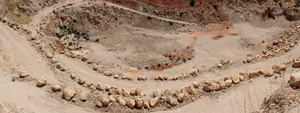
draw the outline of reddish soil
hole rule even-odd
[[[223,24],[209,24],[206,26],[212,29],[213,29],[214,32],[193,32],[189,33],[194,37],[197,37],[203,35],[211,35],[215,36],[211,38],[213,39],[216,40],[218,40],[225,37],[226,36],[238,36],[238,34],[234,33],[230,33],[232,32],[228,31],[235,28],[232,26],[229,25],[231,24],[226,24],[227,23]]]

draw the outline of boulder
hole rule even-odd
[[[251,63],[253,60],[251,57],[247,57],[247,63]]]
[[[119,79],[120,75],[116,74],[114,76],[115,79]]]
[[[154,108],[159,104],[159,97],[156,97],[150,100],[150,106]]]
[[[216,91],[220,89],[220,87],[217,83],[213,82],[209,82],[211,83],[205,83],[203,87],[203,90],[207,92],[214,91]]]
[[[148,101],[144,101],[144,105],[146,109],[150,109],[150,106]]]
[[[229,79],[227,80],[225,80],[225,86],[228,87],[226,88],[231,87],[233,81]]]
[[[80,93],[80,97],[79,97],[81,101],[86,101],[88,97],[88,95],[86,91],[81,91]]]
[[[86,81],[81,78],[78,79],[78,84],[83,85],[85,82]]]
[[[87,62],[88,64],[92,64],[94,62],[92,60],[88,60]]]
[[[222,64],[218,64],[217,66],[218,68],[222,68],[223,65]]]
[[[272,77],[274,73],[274,70],[272,69],[270,69],[266,71],[265,76],[268,77]]]
[[[102,105],[107,106],[109,105],[110,101],[111,100],[107,97],[104,97],[104,99],[103,97],[101,101]]]
[[[295,73],[291,75],[290,78],[290,84],[291,86],[296,88],[300,88],[300,73]]]
[[[133,99],[128,99],[127,103],[125,104],[130,108],[134,108],[135,106],[135,100]]]
[[[201,85],[197,82],[195,80],[192,84],[192,86],[195,88],[197,88]]]
[[[67,89],[64,89],[63,93],[63,97],[67,100],[69,101],[75,96],[76,92],[75,90],[66,88]]]
[[[61,86],[59,85],[53,85],[51,88],[51,89],[53,92],[57,92],[61,91]]]
[[[110,71],[105,71],[103,74],[106,76],[112,76],[114,74]]]
[[[280,73],[282,71],[286,71],[286,65],[282,64],[278,64],[280,65],[276,65],[272,66],[272,68],[274,71],[274,73]]]
[[[250,78],[258,77],[259,75],[259,73],[257,72],[250,72],[249,75]]]
[[[75,79],[76,77],[77,76],[73,73],[70,73],[70,75],[71,79]]]
[[[96,70],[94,71],[98,70],[98,65],[94,64],[96,65],[93,65],[93,70]]]
[[[124,99],[121,97],[117,97],[117,102],[121,105],[123,106],[127,104],[126,103],[125,99]]]
[[[46,79],[44,78],[46,77],[42,77],[42,78],[38,80],[36,86],[38,87],[42,87],[46,85],[47,83]]]
[[[135,99],[136,107],[140,109],[144,106],[144,102],[143,99],[139,98],[137,99]]]
[[[102,90],[102,87],[100,83],[99,82],[96,86],[97,91],[98,90]]]
[[[189,87],[189,91],[188,89],[189,93],[189,94],[193,95],[197,95],[198,93],[198,91],[193,87]]]
[[[168,99],[167,103],[168,102],[169,105],[174,106],[178,105],[178,100],[176,98],[172,97],[168,97],[167,101]]]
[[[26,72],[20,72],[19,75],[20,78],[24,78],[29,76],[30,75]]]
[[[240,82],[240,75],[238,74],[233,76],[232,77],[233,84],[234,83],[236,84]]]
[[[185,94],[183,93],[179,93],[177,97],[177,99],[179,102],[183,102],[184,98],[185,98]]]
[[[80,59],[83,61],[87,61],[88,60],[86,56],[84,56]]]
[[[216,83],[220,86],[219,89],[225,89],[226,87],[226,85],[224,81],[217,81]]]
[[[292,65],[293,68],[300,68],[300,62],[294,62]]]

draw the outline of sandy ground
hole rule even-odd
[[[258,62],[243,65],[241,61],[243,60],[248,52],[256,54],[260,53],[262,49],[265,49],[266,44],[261,44],[261,40],[270,41],[274,40],[281,32],[289,29],[280,26],[267,28],[262,28],[251,25],[247,23],[235,24],[233,29],[229,31],[238,34],[237,36],[226,36],[218,40],[211,39],[216,35],[206,34],[197,36],[194,48],[196,57],[184,64],[168,69],[161,71],[142,71],[137,75],[143,75],[153,77],[160,75],[165,75],[174,76],[183,73],[189,72],[194,69],[207,69],[214,66],[224,59],[232,59],[237,62],[231,67],[223,70],[215,70],[215,72],[207,72],[197,77],[174,81],[158,81],[150,80],[142,82],[134,80],[134,81],[119,80],[108,77],[91,70],[91,66],[77,59],[73,59],[57,53],[53,54],[66,68],[68,72],[72,72],[89,82],[105,84],[129,90],[138,87],[149,94],[154,90],[163,91],[169,89],[179,89],[190,84],[194,81],[217,80],[229,75],[234,75],[240,72],[247,72],[270,69],[274,64],[281,63],[292,58],[298,58],[300,53],[296,51],[300,49],[299,45],[286,54]],[[47,112],[51,113],[56,112],[74,113],[97,112],[94,108],[77,105],[53,96],[57,96],[50,93],[49,87],[43,88],[36,88],[35,81],[43,76],[47,79],[48,84],[60,84],[66,87],[71,87],[82,90],[86,89],[69,78],[68,74],[55,71],[48,64],[43,55],[27,41],[28,37],[24,34],[17,32],[0,22],[0,87],[1,91],[0,102],[0,112],[26,112],[31,113]],[[288,79],[291,74],[298,70],[293,70],[289,67],[283,78],[276,79],[259,77],[259,78],[244,82],[224,91],[216,93],[217,97],[204,96],[199,99],[178,108],[166,111],[157,111],[167,113],[171,112],[178,113],[186,112],[207,113],[242,113],[240,112],[250,113],[254,111],[258,111],[263,100],[266,96],[271,94],[282,84],[286,84]],[[189,33],[169,34],[152,30],[141,29],[134,32],[141,32],[174,40],[180,45],[184,47],[193,43],[194,39]],[[117,62],[124,66],[128,65],[120,61],[114,57],[122,56],[122,54],[105,51],[105,47],[91,43],[91,53],[88,54],[94,58],[104,59],[114,56],[105,62]],[[47,8],[37,14],[33,19],[34,21],[28,27],[31,29],[35,29],[43,17],[60,5]],[[13,80],[13,78],[18,76],[18,71],[26,71],[30,74],[30,78],[23,81]],[[76,5],[83,5],[77,1]],[[242,44],[246,42],[251,46]],[[71,2],[66,0],[64,3]],[[173,20],[164,20],[168,22]]]

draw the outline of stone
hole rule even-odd
[[[192,86],[195,88],[197,88],[201,85],[197,82],[195,80],[192,84]]]
[[[130,92],[130,95],[135,96],[137,95],[136,90],[135,88],[132,88]]]
[[[98,70],[99,73],[103,73],[104,71],[102,67],[99,67]]]
[[[115,74],[114,77],[115,79],[119,79],[119,75],[117,74]]]
[[[281,71],[286,71],[286,65],[282,64],[280,64],[272,66],[272,68],[274,71],[274,73],[281,73]]]
[[[126,100],[121,97],[117,97],[117,101],[120,105],[125,106],[126,104]]]
[[[84,56],[80,59],[83,61],[87,61],[88,60],[86,56]]]
[[[139,98],[137,99],[135,99],[135,103],[137,108],[141,109],[144,105],[144,103],[143,99]]]
[[[183,102],[184,98],[185,98],[185,94],[183,93],[179,93],[177,97],[177,99],[179,102]]]
[[[102,87],[100,83],[97,83],[96,88],[98,90],[102,90]]]
[[[38,87],[42,87],[46,85],[47,83],[46,79],[44,78],[46,77],[42,77],[42,78],[38,80],[36,86]]]
[[[85,82],[86,81],[81,78],[78,79],[78,84],[83,85]]]
[[[240,81],[243,81],[244,80],[244,76],[242,75],[239,76]]]
[[[110,95],[109,98],[111,102],[116,102],[116,100],[115,95]]]
[[[29,76],[30,75],[26,72],[20,72],[19,75],[20,78],[25,78]]]
[[[145,100],[144,105],[146,109],[150,109],[150,106],[148,101],[146,101]]]
[[[97,71],[98,69],[98,65],[94,64],[96,65],[93,65],[93,70]]]
[[[51,89],[53,92],[57,92],[61,91],[61,86],[59,85],[53,85],[51,88]]]
[[[96,104],[96,108],[97,107],[99,108],[103,106],[101,102],[97,102]]]
[[[290,76],[290,85],[291,87],[300,88],[300,73],[298,72],[299,73],[295,73]]]
[[[249,75],[250,78],[257,77],[259,76],[259,73],[257,72],[250,72]]]
[[[231,87],[233,81],[228,79],[229,80],[225,80],[225,86],[228,87],[226,88]]]
[[[135,100],[133,99],[128,99],[128,102],[127,100],[126,105],[130,108],[134,108],[135,106]]]
[[[77,76],[73,73],[70,73],[70,75],[71,79],[75,79],[76,77]]]
[[[159,102],[159,97],[156,97],[150,100],[150,105],[152,108],[156,108],[154,107],[158,106]]]
[[[110,99],[107,97],[103,97],[105,98],[102,98],[101,102],[103,106],[108,106],[110,102]]]
[[[72,58],[76,58],[78,56],[76,54],[72,54],[71,57]]]
[[[293,68],[300,68],[300,62],[294,62],[292,65]]]
[[[52,58],[54,56],[50,53],[49,52],[46,56],[48,57],[46,58]]]
[[[217,67],[220,68],[224,65],[221,64],[218,64]]]
[[[75,96],[76,92],[76,91],[72,89],[67,88],[63,90],[63,97],[68,101],[69,101]]]
[[[189,93],[192,95],[197,95],[198,93],[198,91],[193,87],[189,87]],[[219,89],[219,88],[218,87],[218,89]]]
[[[112,76],[114,74],[110,71],[105,71],[103,74],[106,76]]]
[[[105,90],[107,91],[111,90],[111,86],[107,85],[106,84]]]
[[[219,86],[220,91],[221,89],[225,89],[226,87],[226,85],[224,81],[218,81],[216,82]]]
[[[88,95],[86,91],[81,91],[79,95],[80,95],[79,99],[82,101],[86,101],[88,97]]]
[[[268,77],[272,77],[274,73],[274,70],[272,69],[270,69],[266,71],[265,76]]]
[[[88,64],[92,64],[94,62],[92,60],[88,60],[87,62]]]
[[[247,63],[251,63],[253,60],[251,57],[247,57]]]
[[[233,76],[232,77],[233,84],[234,83],[236,84],[240,82],[240,78],[238,77],[241,75],[238,74]]]
[[[51,63],[54,64],[58,62],[58,60],[54,58],[52,60],[51,58]]]
[[[178,105],[178,100],[176,98],[172,97],[168,97],[168,101],[167,101],[169,105],[174,106]]]
[[[87,85],[87,87],[89,87],[93,85],[93,82],[89,82]]]
[[[220,89],[220,87],[217,83],[213,82],[209,81],[211,82],[207,82],[207,80],[205,84],[204,82],[203,90],[207,92],[214,91],[216,91]]]
[[[60,50],[59,52],[60,54],[64,54],[66,52],[64,50]]]

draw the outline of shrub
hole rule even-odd
[[[195,4],[195,0],[191,0],[190,2],[190,6],[194,6]]]

